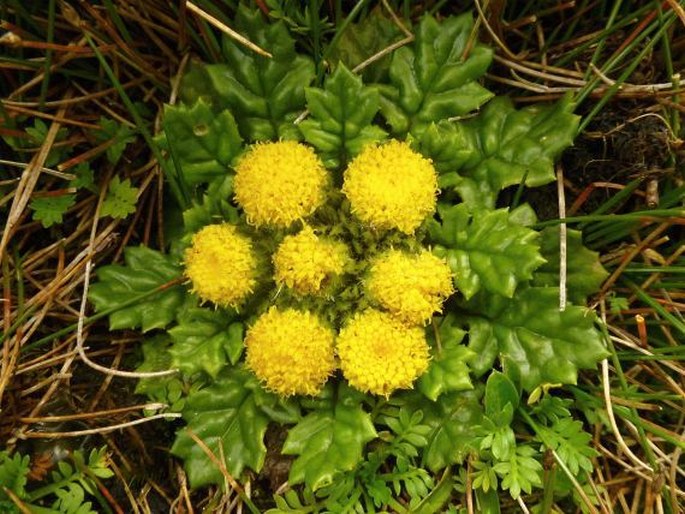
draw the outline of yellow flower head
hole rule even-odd
[[[340,332],[337,341],[337,351],[343,373],[351,385],[359,390],[388,397],[397,389],[411,388],[413,381],[428,368],[429,351],[423,328],[406,325],[389,314],[372,309],[368,309],[363,312],[355,314]]]
[[[312,149],[293,140],[256,144],[238,163],[234,182],[235,198],[244,211],[249,222],[257,226],[270,226],[287,228],[295,221],[311,214],[324,202],[328,178],[325,168]]]
[[[286,397],[294,394],[315,395],[319,393],[329,376],[335,369],[334,343],[335,335],[334,331],[325,325],[313,314],[292,309],[280,310],[272,306],[268,312],[262,315],[247,332],[245,343],[247,349],[246,364],[265,385],[267,389]]]
[[[428,215],[434,212],[438,185],[436,172],[430,160],[413,151],[407,143],[392,140],[380,146],[370,146],[363,150],[350,164],[344,174],[343,192],[350,201],[352,212],[363,222],[376,229],[385,230],[396,228],[406,234],[411,235]]]
[[[349,261],[349,256],[346,246],[342,243],[317,237],[311,227],[307,226],[296,235],[287,236],[280,245],[273,257],[276,281],[279,285],[284,284],[301,294],[314,294],[319,293],[329,280],[343,273],[344,265]]]
[[[397,250],[390,250],[376,257],[372,262],[365,286],[367,294],[380,305],[407,323],[418,324],[429,321],[434,312],[440,312],[443,301],[453,293],[452,274],[446,262],[425,249],[417,255]]]
[[[256,284],[256,275],[257,261],[249,238],[239,233],[235,226],[226,223],[206,226],[192,236],[191,246],[184,252],[185,274],[190,280],[194,290],[202,300],[213,302],[221,306],[238,307],[253,290]]]

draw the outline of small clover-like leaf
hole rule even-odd
[[[112,141],[108,147],[106,153],[108,161],[112,164],[116,164],[120,159],[127,146],[135,140],[135,136],[134,132],[131,128],[112,119],[100,117],[100,125],[101,129],[95,133],[96,137],[99,141]]]
[[[305,92],[311,117],[301,122],[299,126],[306,141],[318,149],[327,166],[333,168],[344,165],[361,150],[364,145],[384,139],[386,132],[371,123],[379,107],[379,95],[377,90],[364,87],[360,78],[351,73],[343,64],[339,64],[335,71],[327,78],[324,89],[314,88],[307,88]]]
[[[136,206],[139,189],[131,185],[130,178],[121,181],[119,177],[115,175],[110,182],[107,195],[102,204],[100,212],[100,217],[110,216],[114,218],[124,218],[136,211]]]
[[[88,162],[81,162],[73,169],[74,179],[69,182],[69,187],[81,189],[82,188],[94,193],[98,191],[95,181],[93,171]]]
[[[181,285],[170,285],[181,277],[181,271],[171,258],[157,251],[142,246],[126,248],[124,252],[125,265],[111,265],[100,267],[97,272],[99,281],[90,287],[89,298],[95,305],[98,312],[114,310],[109,316],[110,329],[140,328],[144,331],[165,327],[175,318],[177,310],[182,305],[185,294],[184,289]],[[138,296],[140,301],[127,305]]]
[[[586,308],[570,305],[561,312],[558,307],[558,289],[533,287],[518,291],[512,299],[481,293],[465,306],[471,312],[479,312],[483,315],[469,315],[466,319],[469,326],[469,347],[478,354],[472,365],[473,372],[479,376],[491,370],[497,356],[511,367],[520,380],[522,387],[529,392],[541,384],[550,383],[568,384],[576,383],[578,369],[589,369],[594,367],[598,361],[607,355],[600,332],[594,327],[595,315]]]
[[[292,123],[305,108],[304,87],[310,84],[315,77],[314,64],[310,58],[296,53],[295,43],[282,20],[271,24],[265,23],[259,10],[251,11],[241,3],[233,27],[248,39],[271,53],[273,58],[262,56],[227,37],[223,41],[223,51],[225,63],[208,65],[182,81],[181,96],[187,102],[195,102],[199,93],[204,100],[211,102],[215,110],[228,109],[235,115],[242,137],[250,141],[285,139],[300,139],[297,127]],[[212,85],[204,85],[205,81]]]
[[[227,109],[216,114],[204,100],[200,99],[193,105],[165,106],[163,126],[165,138],[161,141],[168,149],[171,157],[185,182],[190,185],[207,182],[216,177],[221,177],[227,174],[230,166],[241,151],[242,140],[232,114]]]
[[[262,468],[266,454],[266,449],[263,440],[270,417],[259,407],[266,396],[274,396],[263,391],[257,379],[248,371],[236,368],[228,368],[211,385],[188,396],[183,412],[184,419],[188,421],[188,427],[180,430],[171,449],[173,454],[184,459],[184,463],[192,487],[199,487],[211,484],[223,484],[224,479],[220,470],[190,435],[190,431],[205,444],[217,459],[223,458],[229,473],[237,479],[247,466],[257,472]]]
[[[418,390],[433,402],[443,393],[468,390],[473,388],[469,374],[469,363],[476,355],[465,346],[460,343],[466,333],[460,328],[453,326],[454,318],[450,315],[440,321],[438,333],[439,340],[433,345],[432,356],[428,369],[420,378],[417,383]]]
[[[190,376],[202,370],[213,378],[229,363],[235,364],[241,356],[243,348],[243,334],[242,323],[233,321],[235,316],[223,309],[209,309],[197,307],[186,310],[180,319],[179,324],[168,331],[174,343],[169,350],[172,357],[172,367],[177,368],[186,375]]]
[[[28,118],[33,120],[34,127],[26,127],[25,130],[29,137],[28,139],[22,138],[17,138],[4,136],[3,139],[13,148],[17,150],[42,145],[46,139],[49,129],[48,125],[41,119],[37,117]],[[43,165],[49,168],[54,166],[63,160],[66,155],[73,149],[73,145],[52,145]],[[55,142],[62,142],[69,136],[67,127],[60,127],[55,138]]]
[[[57,223],[61,223],[67,210],[75,204],[75,194],[65,194],[57,196],[46,196],[32,199],[30,203],[30,207],[33,211],[33,219],[40,222],[45,229]]]
[[[443,222],[441,226],[434,222],[431,232],[433,239],[446,247],[435,248],[436,254],[445,257],[455,275],[454,280],[460,292],[468,299],[482,289],[508,297],[512,297],[519,283],[531,279],[534,272],[544,261],[539,252],[538,233],[510,220],[508,209],[492,211],[476,211],[470,218],[465,203],[450,207],[438,206]]]
[[[353,470],[362,459],[362,449],[366,443],[378,436],[370,417],[362,408],[357,394],[349,391],[348,387],[341,385],[338,394],[338,399],[327,408],[318,409],[305,416],[298,424],[291,428],[283,447],[283,453],[287,455],[298,455],[291,467],[289,481],[291,485],[304,482],[313,491],[332,484],[336,476],[343,472]]]
[[[599,259],[599,254],[584,247],[582,241],[582,232],[574,230],[567,229],[567,284],[568,296],[571,301],[578,304],[584,304],[588,296],[598,291],[608,274]],[[559,227],[549,227],[541,231],[541,252],[547,262],[538,269],[534,276],[533,283],[539,286],[559,286],[560,259],[559,252]]]
[[[389,72],[391,86],[378,86],[383,96],[381,110],[396,135],[411,132],[418,136],[430,123],[466,114],[479,107],[494,95],[475,81],[485,73],[492,59],[492,52],[489,48],[476,44],[466,52],[474,21],[469,13],[461,16],[448,18],[439,23],[436,19],[428,15],[423,17],[416,31],[416,39],[413,45],[395,50]]]

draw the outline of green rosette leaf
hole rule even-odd
[[[227,109],[216,114],[203,99],[199,99],[191,106],[181,104],[176,106],[165,106],[164,117],[162,125],[164,137],[159,138],[160,145],[168,151],[178,172],[187,185],[193,185],[208,182],[217,177],[222,177],[227,174],[231,165],[242,150],[242,141],[234,118]]]
[[[576,384],[578,369],[593,369],[597,362],[607,355],[600,332],[594,326],[596,317],[593,312],[583,307],[568,305],[564,311],[560,311],[558,305],[558,289],[549,287],[532,287],[517,292],[512,299],[481,293],[464,306],[470,312],[478,312],[482,315],[470,315],[465,318],[469,328],[469,348],[478,354],[471,366],[475,375],[480,376],[491,370],[495,361],[499,357],[521,382],[522,387],[529,392],[543,384]]]
[[[432,240],[441,245],[434,250],[437,255],[445,257],[455,275],[454,280],[459,291],[468,299],[472,297],[482,289],[507,297],[513,296],[519,284],[532,278],[535,270],[545,262],[539,252],[538,233],[509,219],[510,213],[506,208],[493,211],[477,211],[471,214],[465,204],[448,207],[443,204],[437,207],[443,223],[432,222],[431,232]]]
[[[243,347],[243,323],[235,321],[235,316],[224,309],[207,309],[199,307],[194,307],[185,311],[179,320],[179,324],[167,331],[174,343],[169,350],[172,357],[172,367],[179,369],[183,374],[190,376],[201,371],[206,373],[214,379],[222,369],[229,364],[235,365],[242,355]]]
[[[233,195],[233,188],[234,174],[229,174],[224,177],[213,180],[209,185],[206,192],[200,201],[194,201],[192,206],[183,212],[183,223],[187,232],[192,233],[197,232],[200,228],[213,223],[220,219],[235,224],[239,223],[239,211],[231,202]]]
[[[179,308],[184,303],[185,289],[180,285],[165,286],[181,278],[181,268],[172,258],[152,249],[141,247],[127,247],[124,251],[125,266],[119,265],[111,265],[100,267],[97,272],[98,281],[89,288],[89,298],[95,305],[97,312],[115,310],[109,316],[110,330],[142,328],[143,332],[165,327],[173,321]],[[119,308],[137,298],[141,298],[138,302]]]
[[[476,132],[469,129],[464,123],[452,122],[444,120],[437,123],[431,123],[415,142],[416,147],[423,155],[430,157],[436,170],[441,174],[441,187],[453,186],[463,180],[455,171],[474,168],[481,160],[481,155]]]
[[[437,334],[438,340],[433,342],[432,357],[428,369],[420,378],[417,383],[417,389],[433,402],[444,393],[474,389],[470,378],[468,362],[474,358],[475,354],[465,346],[460,344],[466,333],[454,324],[455,318],[451,314],[437,322],[439,326]]]
[[[310,58],[296,53],[294,40],[283,22],[265,23],[260,11],[252,11],[242,5],[238,9],[233,28],[252,42],[271,53],[273,58],[262,56],[226,36],[223,40],[224,63],[207,65],[203,71],[196,69],[182,81],[182,97],[186,102],[194,100],[195,94],[206,98],[211,92],[215,110],[229,109],[238,121],[240,133],[246,140],[252,141],[286,139],[300,139],[297,127],[292,123],[305,108],[304,86],[310,85],[315,76],[314,62]],[[212,88],[201,84],[207,79]]]
[[[379,6],[372,10],[357,23],[352,23],[343,31],[337,44],[331,52],[332,60],[341,60],[349,69],[353,69],[360,64],[384,49],[406,37],[398,25],[389,18],[386,11]],[[364,68],[360,73],[365,83],[380,82],[386,82],[392,54],[388,53]],[[402,21],[409,29],[409,23],[406,19]]]
[[[567,228],[567,287],[568,297],[571,302],[578,304],[584,304],[588,296],[599,291],[604,280],[608,277],[609,273],[602,265],[599,259],[599,253],[589,250],[583,245],[581,232]],[[546,286],[557,287],[559,283],[560,262],[559,245],[559,227],[549,227],[541,231],[541,252],[547,262],[538,269],[534,277],[533,284],[537,286]]]
[[[498,192],[503,188],[524,182],[527,187],[536,187],[555,181],[554,163],[564,149],[571,145],[576,134],[580,117],[571,113],[573,106],[568,96],[553,105],[534,105],[516,111],[511,100],[505,97],[498,97],[487,105],[479,117],[466,123],[467,129],[476,133],[481,161],[460,172],[467,178],[455,187],[465,201],[473,205],[494,206]]]
[[[171,449],[173,454],[183,459],[192,487],[200,487],[211,484],[223,484],[224,479],[220,470],[200,446],[189,436],[189,431],[203,441],[217,459],[224,458],[227,470],[234,477],[238,478],[246,467],[258,472],[262,468],[266,454],[266,449],[263,440],[270,418],[261,406],[266,403],[274,404],[277,398],[264,391],[253,374],[245,370],[234,368],[224,371],[210,386],[188,395],[182,416],[188,423],[187,427],[180,430]]]
[[[305,90],[310,117],[298,125],[306,141],[318,149],[327,167],[334,168],[346,165],[347,161],[359,153],[364,145],[381,140],[387,135],[384,131],[371,123],[379,108],[379,95],[377,90],[364,87],[360,78],[351,73],[343,64],[339,64],[335,71],[327,78],[324,89],[309,88]]]
[[[470,13],[456,17],[451,17],[440,22],[428,15],[424,16],[417,28],[414,45],[400,48],[394,52],[389,72],[391,85],[378,86],[382,95],[381,111],[392,128],[392,133],[401,135],[410,132],[415,135],[421,134],[431,123],[452,117],[465,115],[478,108],[494,95],[475,81],[487,71],[492,59],[492,52],[489,48],[476,44],[470,49],[465,59],[464,55],[473,26],[473,20]]]
[[[286,455],[298,455],[290,468],[289,483],[293,485],[303,482],[314,491],[333,483],[334,478],[341,473],[353,470],[362,459],[362,451],[365,444],[378,436],[369,415],[361,407],[361,395],[344,385],[340,385],[337,400],[328,406],[324,406],[308,414],[300,422],[290,429],[282,451]]]
[[[431,429],[427,436],[428,443],[422,453],[422,466],[427,466],[431,471],[436,472],[449,466],[461,463],[472,449],[477,439],[476,427],[480,424],[483,415],[481,406],[475,395],[471,392],[458,392],[441,395],[436,402],[426,402],[424,397],[410,393],[413,397],[407,398],[407,404],[411,403],[414,408],[422,411],[424,416],[421,424],[428,425]]]

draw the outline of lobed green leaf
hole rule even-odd
[[[136,211],[136,206],[139,190],[135,187],[131,185],[130,179],[120,180],[119,176],[114,176],[110,182],[107,195],[102,203],[100,211],[100,217],[110,216],[114,218],[125,218]]]
[[[89,298],[95,305],[97,312],[117,309],[109,315],[110,330],[128,328],[142,328],[143,332],[158,328],[164,328],[175,318],[177,311],[182,304],[186,293],[181,285],[173,285],[149,296],[146,295],[176,280],[181,276],[180,267],[169,257],[155,250],[142,247],[127,247],[124,252],[125,265],[111,265],[100,267],[97,272],[98,281],[89,288]],[[141,297],[139,303],[119,308],[137,296]]]
[[[201,97],[191,106],[181,104],[177,106],[165,106],[163,124],[164,137],[160,141],[163,147],[168,149],[178,171],[185,183],[191,186],[210,181],[215,178],[225,176],[242,150],[242,141],[234,118],[230,111],[226,110],[216,113],[211,108]]]
[[[108,161],[113,165],[117,164],[126,148],[129,144],[135,141],[135,132],[128,126],[111,119],[101,117],[99,121],[101,129],[95,132],[96,137],[100,142],[112,141],[106,152]]]
[[[558,419],[551,427],[538,426],[538,434],[541,440],[552,450],[556,450],[559,457],[567,466],[573,475],[577,476],[581,469],[588,473],[592,473],[593,467],[592,459],[600,454],[591,446],[592,436],[583,430],[581,421],[575,420],[569,417]]]
[[[602,265],[599,259],[599,253],[587,249],[582,242],[582,232],[567,228],[567,289],[569,301],[579,304],[584,304],[588,296],[598,291],[609,273]],[[541,231],[541,245],[540,250],[546,261],[536,272],[533,279],[533,284],[537,286],[548,286],[557,287],[559,283],[560,260],[559,239],[559,227],[548,227]]]
[[[172,328],[168,332],[174,344],[169,348],[173,367],[179,369],[185,376],[191,376],[201,371],[207,373],[210,377],[215,378],[221,370],[229,364],[235,365],[242,355],[243,347],[243,326],[241,322],[235,321],[235,313],[229,312],[223,309],[209,309],[197,307],[187,309],[179,319],[179,324]]]
[[[333,60],[339,60],[346,65],[349,69],[353,69],[374,55],[406,37],[400,28],[388,17],[386,11],[379,5],[372,10],[357,23],[351,23],[343,32],[331,54]],[[364,68],[360,73],[366,83],[379,82],[386,82],[392,54],[389,53]],[[406,27],[409,22],[406,20],[402,20]]]
[[[443,246],[435,249],[437,255],[445,257],[453,272],[455,284],[467,300],[483,289],[507,297],[512,297],[520,283],[531,279],[534,272],[544,261],[539,252],[538,233],[509,219],[508,209],[501,209],[493,211],[479,211],[469,214],[465,203],[449,207],[439,205],[438,210],[442,220],[440,224],[433,219],[430,233],[433,240]]]
[[[501,484],[502,488],[509,491],[512,498],[517,499],[521,494],[521,492],[531,493],[533,487],[541,487],[542,485],[540,474],[542,470],[542,466],[534,456],[535,452],[531,447],[522,445],[517,447],[516,452],[512,452],[510,456],[506,461],[495,464],[493,468],[502,479]]]
[[[454,318],[451,314],[441,320],[437,335],[439,339],[433,346],[433,353],[428,369],[418,380],[417,387],[428,399],[435,401],[442,393],[454,392],[472,389],[473,385],[469,375],[470,370],[468,363],[475,357],[474,353],[465,346],[460,344],[466,332],[454,325]]]
[[[314,491],[333,483],[336,476],[343,472],[353,470],[362,459],[362,451],[365,444],[375,438],[377,434],[370,417],[362,408],[359,401],[359,395],[349,390],[348,386],[340,385],[337,400],[327,408],[321,408],[310,413],[289,431],[282,452],[286,455],[298,455],[291,468],[288,482],[292,485],[303,482]]]
[[[46,228],[62,222],[64,214],[75,204],[76,198],[74,194],[63,194],[65,195],[40,197],[32,199],[30,203],[30,208],[34,211],[32,217],[36,221],[40,221],[42,226]]]
[[[263,440],[270,418],[259,406],[272,396],[264,391],[253,374],[246,370],[235,368],[228,368],[209,386],[193,393],[188,396],[183,412],[184,418],[189,425],[178,432],[170,452],[183,459],[192,487],[196,488],[210,484],[224,484],[224,479],[220,470],[200,446],[190,436],[189,431],[202,440],[217,459],[223,459],[229,473],[234,477],[238,478],[246,467],[258,472],[262,468],[266,454],[266,449]]]
[[[341,63],[331,75],[327,78],[323,89],[317,88],[306,88],[307,106],[311,116],[298,125],[306,141],[318,149],[328,168],[335,168],[346,165],[347,161],[359,153],[365,145],[379,141],[385,137],[386,133],[376,125],[371,123],[379,107],[379,95],[377,90],[364,87],[360,78],[354,75]]]
[[[491,370],[497,357],[507,363],[520,378],[523,389],[530,392],[538,386],[547,383],[576,384],[578,369],[593,369],[597,362],[607,355],[600,332],[594,326],[596,317],[591,310],[569,304],[563,312],[558,309],[558,289],[533,287],[520,291],[511,299],[484,294],[479,295],[465,306],[469,311],[482,313],[466,316],[469,327],[469,348],[478,354],[471,367],[478,377]]]
[[[287,139],[300,139],[297,127],[292,123],[305,108],[304,87],[310,84],[315,76],[314,64],[311,58],[296,53],[294,40],[282,20],[271,24],[264,23],[260,10],[252,11],[240,4],[233,28],[248,39],[272,54],[272,58],[262,56],[227,37],[223,38],[223,51],[225,63],[208,65],[183,78],[181,89],[182,98],[188,103],[193,103],[200,95],[218,111],[229,109],[236,118],[241,136],[248,141]]]
[[[230,174],[212,181],[209,185],[206,192],[200,201],[195,201],[191,207],[183,212],[183,220],[186,232],[191,233],[197,232],[201,228],[218,220],[227,221],[237,225],[239,218],[239,214],[238,209],[230,202],[233,195],[233,185],[234,175]]]
[[[11,455],[6,451],[0,451],[0,484],[12,492],[20,499],[26,496],[25,488],[28,480],[27,476],[30,471],[30,456],[17,453]],[[0,487],[0,500],[9,500],[9,496]]]
[[[440,23],[429,15],[424,16],[417,26],[415,44],[395,50],[390,67],[389,76],[391,85],[379,87],[382,95],[381,111],[392,128],[392,133],[401,135],[409,132],[419,136],[431,123],[452,117],[466,115],[483,104],[494,95],[476,82],[486,71],[492,61],[492,51],[488,48],[477,44],[469,49],[468,55],[464,58],[474,21],[469,13],[460,16],[447,18]]]
[[[530,187],[545,185],[555,180],[554,163],[564,149],[571,145],[578,128],[579,117],[571,113],[572,105],[569,97],[550,105],[535,105],[516,110],[511,100],[506,97],[498,97],[486,105],[481,114],[472,120],[462,122],[476,140],[478,148],[478,157],[472,157],[460,172],[465,177],[455,188],[466,202],[473,208],[477,206],[493,208],[500,190],[509,186],[522,183]]]
[[[481,423],[482,409],[474,394],[466,392],[442,394],[435,402],[427,402],[423,396],[408,396],[407,403],[415,404],[417,409],[423,410],[424,416],[422,424],[428,425],[432,429],[427,436],[428,443],[423,452],[422,459],[422,465],[435,472],[451,465],[461,463],[476,442],[478,437],[474,429]]]

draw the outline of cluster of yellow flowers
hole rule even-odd
[[[424,327],[453,292],[451,271],[446,262],[425,249],[416,253],[391,247],[367,256],[350,234],[318,224],[314,213],[332,197],[332,180],[312,149],[297,142],[287,141],[254,145],[237,164],[234,185],[235,200],[244,212],[248,225],[242,229],[227,223],[206,226],[194,235],[185,255],[185,272],[199,298],[224,307],[239,308],[263,281],[267,274],[279,289],[286,288],[298,297],[329,306],[349,273],[349,283],[360,289],[368,307],[346,315],[336,336],[336,327],[307,308],[271,307],[253,322],[245,337],[246,363],[268,389],[282,395],[316,395],[337,368],[354,388],[387,397],[398,389],[411,388],[414,381],[428,368],[430,354]],[[407,143],[392,140],[384,144],[365,148],[345,169],[341,191],[349,202],[349,210],[358,224],[377,235],[394,232],[411,241],[418,227],[436,210],[437,176],[431,162],[412,150]],[[273,273],[260,272],[260,254],[249,233],[278,240],[271,259]]]

